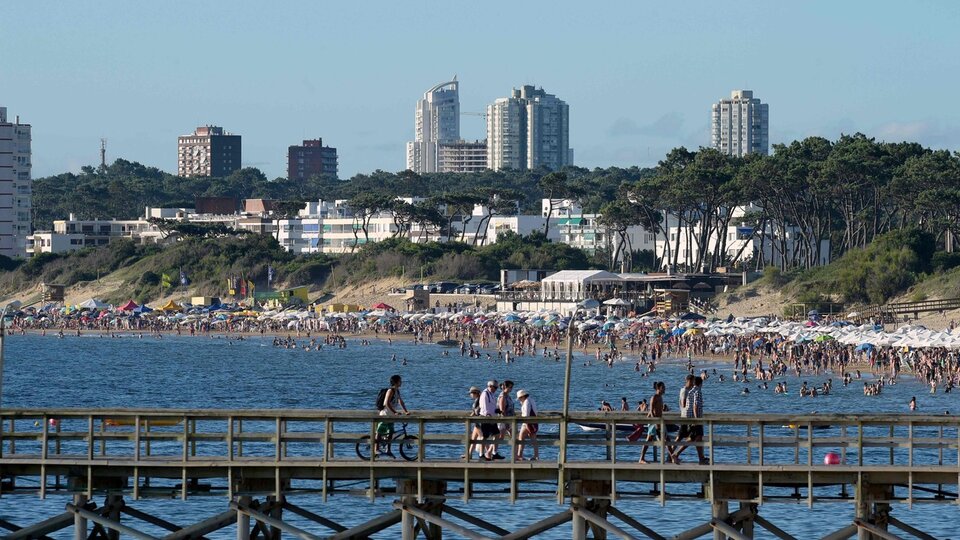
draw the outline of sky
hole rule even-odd
[[[98,163],[100,138],[107,138],[108,161],[120,157],[176,173],[176,138],[203,124],[219,125],[243,136],[243,165],[261,168],[270,178],[285,176],[286,147],[311,137],[338,148],[341,178],[378,169],[397,172],[405,167],[405,142],[413,138],[415,102],[433,85],[458,76],[462,112],[477,112],[522,84],[538,85],[570,104],[570,139],[578,167],[652,166],[672,148],[709,146],[710,106],[736,88],[750,89],[770,107],[770,143],[786,142],[815,135],[831,138],[858,131],[885,141],[913,140],[935,148],[960,149],[960,31],[960,1],[822,1],[733,3],[712,1],[486,2],[408,0],[322,1],[174,0],[148,3],[113,0],[75,0],[70,2],[24,1],[5,3],[0,41],[0,105],[33,126],[33,177],[38,178]],[[464,115],[460,132],[467,140],[486,137],[483,117]]]

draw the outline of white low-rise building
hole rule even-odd
[[[37,231],[27,238],[27,252],[29,256],[45,253],[66,253],[79,250],[84,248],[86,239],[85,235],[81,234],[61,234],[51,231]]]
[[[749,214],[760,210],[754,205],[734,207],[731,221],[725,228],[711,233],[705,246],[701,247],[696,240],[698,227],[678,226],[675,218],[667,218],[668,240],[661,235],[656,238],[656,254],[662,261],[662,268],[685,269],[691,271],[711,271],[711,268],[695,268],[702,248],[707,249],[703,265],[710,265],[709,252],[719,246],[724,250],[723,265],[737,267],[749,262],[755,265],[761,257],[764,265],[776,265],[782,260],[781,253],[785,254],[786,261],[793,260],[798,250],[803,249],[799,226],[781,227],[767,221],[761,231],[743,219]],[[830,247],[828,238],[820,241],[818,265],[825,265],[830,263]]]

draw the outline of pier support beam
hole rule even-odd
[[[711,513],[712,519],[723,523],[729,516],[729,508],[727,500],[717,500],[715,499],[711,501]],[[718,528],[714,528],[713,535],[714,540],[727,540],[727,535]]]
[[[105,501],[105,507],[109,509],[105,515],[109,519],[114,521],[120,524],[121,518],[121,512],[124,502],[122,495],[115,495],[111,494],[106,496]],[[107,535],[109,540],[120,540],[120,532],[115,529],[107,529]]]
[[[88,532],[88,523],[87,518],[79,514],[74,514],[74,540],[86,540]],[[88,502],[87,496],[84,494],[75,494],[73,498],[73,504],[79,508],[85,508]]]
[[[894,487],[886,485],[874,485],[869,483],[868,477],[864,473],[858,482],[856,494],[856,513],[855,517],[857,521],[870,525],[872,527],[858,527],[857,534],[858,540],[877,540],[883,537],[873,531],[881,531],[885,533],[888,529],[890,506],[888,501],[892,499]]]
[[[415,540],[421,531],[427,540],[442,540],[442,518],[435,521],[423,517],[429,515],[441,517],[445,501],[446,483],[441,481],[433,481],[397,480],[398,501],[401,512],[401,540]]]
[[[571,480],[569,488],[569,492],[571,496],[571,506],[574,510],[581,509],[588,511],[590,516],[595,516],[605,521],[610,503],[607,498],[611,492],[611,481],[597,480]],[[584,540],[589,530],[592,534],[592,538],[599,540],[607,540],[607,530],[597,523],[585,519],[585,514],[576,511],[572,513],[572,540]]]
[[[237,512],[236,516],[237,520],[237,540],[250,540],[250,516],[241,512]],[[252,503],[252,498],[248,496],[241,496],[237,498],[238,506],[248,506]]]

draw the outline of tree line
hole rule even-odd
[[[195,196],[227,196],[285,201],[286,214],[294,215],[298,204],[311,200],[347,199],[357,216],[356,237],[368,236],[369,219],[382,210],[392,210],[398,236],[417,228],[437,227],[456,240],[466,240],[466,224],[475,218],[482,232],[493,215],[540,214],[540,199],[574,199],[588,212],[602,213],[601,221],[619,240],[608,255],[608,265],[633,258],[628,229],[638,224],[657,237],[664,246],[653,266],[680,265],[683,245],[696,251],[689,269],[702,269],[751,263],[757,267],[808,268],[869,245],[873,239],[888,232],[917,227],[933,234],[939,248],[951,248],[953,236],[960,233],[960,155],[943,150],[932,150],[912,142],[885,143],[858,133],[832,141],[818,136],[774,147],[771,156],[728,157],[712,149],[674,149],[653,168],[566,168],[561,171],[491,171],[469,174],[417,174],[410,171],[362,173],[344,181],[323,177],[294,182],[284,178],[269,180],[259,169],[244,168],[224,178],[182,178],[121,159],[104,168],[85,167],[79,174],[68,173],[34,180],[34,227],[42,230],[71,212],[82,218],[133,218],[141,215],[145,206],[193,206]],[[765,248],[749,254],[744,241],[739,249],[730,249],[729,225],[746,225],[739,240],[752,238],[774,254],[771,260],[764,257]],[[488,205],[492,214],[473,218],[470,212],[475,204]],[[396,197],[427,197],[427,202],[409,205]],[[736,216],[735,208],[747,208],[746,215]],[[454,223],[454,215],[463,216],[463,221]],[[474,242],[483,242],[481,233]]]

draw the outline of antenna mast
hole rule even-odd
[[[101,138],[100,141],[101,145],[100,146],[100,157],[101,163],[100,165],[101,169],[106,169],[106,148],[107,138]]]

